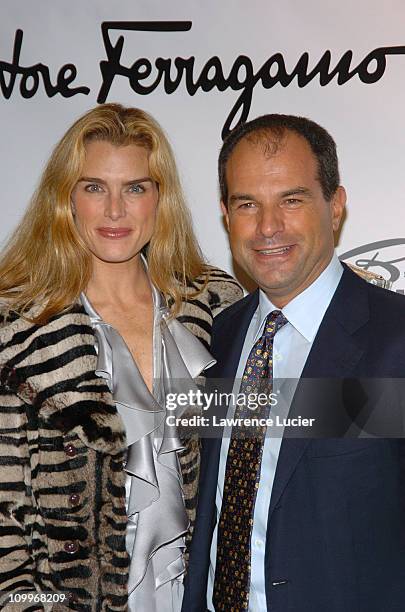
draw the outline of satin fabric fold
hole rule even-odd
[[[127,474],[126,491],[128,520],[126,544],[131,560],[129,579],[129,610],[140,612],[174,612],[179,606],[180,585],[175,580],[184,573],[183,553],[184,547],[184,536],[189,525],[184,506],[180,470],[177,453],[182,447],[175,428],[166,426],[166,414],[165,399],[168,393],[186,393],[197,388],[193,379],[215,362],[202,344],[178,320],[169,318],[169,312],[160,293],[152,286],[154,309],[153,350],[153,395],[148,389],[125,342],[117,331],[101,319],[83,293],[81,298],[95,332],[98,356],[96,374],[106,379],[125,427],[128,446],[127,461],[125,467]],[[182,416],[176,409],[171,414]]]

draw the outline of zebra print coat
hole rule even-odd
[[[14,315],[0,317],[0,589],[3,599],[0,604],[4,610],[67,610],[115,612],[126,610],[129,559],[125,547],[126,516],[123,462],[125,457],[126,447],[123,425],[104,380],[95,376],[96,358],[93,333],[89,318],[81,305],[75,305],[72,309],[55,317],[42,327]],[[221,270],[212,269],[209,282],[200,295],[184,303],[180,318],[208,347],[213,315],[242,296],[240,286]],[[199,450],[192,445],[183,454],[188,506],[193,514]],[[27,592],[59,595],[59,603],[11,603],[9,594]],[[189,292],[201,286],[202,281],[197,280]]]

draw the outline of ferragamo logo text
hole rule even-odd
[[[343,85],[355,77],[367,85],[375,83],[383,77],[387,66],[387,57],[393,55],[405,55],[405,46],[379,47],[369,52],[356,66],[353,62],[353,51],[348,50],[339,58],[333,58],[330,50],[326,50],[319,59],[312,59],[308,52],[303,52],[294,66],[287,66],[282,53],[274,53],[258,68],[254,66],[251,59],[244,55],[237,56],[229,70],[225,72],[220,56],[210,57],[203,66],[197,66],[195,57],[157,57],[153,60],[145,57],[136,57],[132,63],[123,64],[122,56],[126,38],[136,32],[160,33],[160,42],[162,33],[172,36],[175,32],[189,32],[192,27],[192,21],[110,21],[100,24],[106,57],[100,61],[101,82],[97,95],[97,102],[102,103],[106,101],[115,78],[119,76],[126,78],[129,86],[136,95],[147,95],[161,87],[168,96],[183,87],[189,96],[194,96],[198,90],[207,93],[215,89],[222,92],[228,90],[238,92],[238,97],[225,120],[222,131],[223,137],[239,123],[248,119],[254,90],[259,85],[268,91],[278,84],[285,88],[295,81],[301,89],[317,78],[323,88],[335,79],[338,85]],[[9,99],[15,91],[18,76],[19,92],[23,98],[32,98],[42,86],[49,98],[58,94],[66,98],[81,94],[86,96],[91,92],[88,86],[76,84],[79,69],[72,63],[63,64],[56,75],[52,75],[49,67],[41,62],[27,66],[21,65],[20,57],[23,41],[23,31],[19,28],[15,34],[12,62],[0,61],[0,91],[4,98]],[[116,41],[112,41],[112,32],[120,33]]]

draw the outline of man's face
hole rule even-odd
[[[237,144],[227,163],[226,172],[228,191],[228,207],[222,206],[230,236],[231,250],[236,261],[263,290],[277,307],[282,308],[292,299],[312,283],[327,266],[332,256],[334,247],[334,231],[338,230],[345,203],[345,192],[341,186],[329,202],[325,200],[318,177],[317,161],[307,141],[292,131],[286,131],[274,154],[267,151],[273,147],[265,147],[262,142],[254,143],[245,138]]]

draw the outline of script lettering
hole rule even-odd
[[[102,81],[97,100],[100,104],[106,101],[115,77],[120,76],[126,77],[133,91],[139,95],[148,95],[157,89],[162,82],[165,94],[173,94],[183,82],[187,94],[193,97],[198,90],[206,92],[216,89],[222,92],[228,89],[241,92],[225,121],[222,131],[222,138],[239,123],[248,119],[255,87],[260,83],[264,89],[270,89],[278,84],[285,88],[295,80],[300,88],[305,87],[318,76],[321,87],[327,86],[335,78],[338,85],[343,85],[356,76],[365,84],[375,83],[383,77],[386,69],[388,55],[405,54],[405,46],[376,48],[353,67],[353,51],[347,50],[333,67],[331,50],[327,50],[311,69],[309,52],[304,52],[291,70],[288,69],[281,53],[275,53],[256,71],[249,57],[242,55],[236,58],[226,77],[220,58],[216,56],[210,57],[198,72],[194,57],[184,58],[180,57],[172,58],[157,57],[154,62],[146,58],[139,58],[130,66],[122,65],[121,60],[125,39],[122,34],[114,45],[110,40],[110,30],[132,31],[167,32],[187,31],[191,29],[191,22],[183,22],[103,22],[102,33],[107,59],[100,62]]]
[[[391,55],[405,55],[405,46],[380,47],[371,51],[355,65],[352,50],[348,50],[335,61],[330,50],[326,50],[319,60],[312,60],[308,52],[303,52],[293,67],[288,67],[282,53],[274,53],[257,70],[247,55],[236,57],[227,75],[219,56],[212,56],[201,66],[196,66],[196,57],[157,57],[153,60],[145,57],[137,57],[126,66],[122,60],[125,38],[123,32],[156,32],[165,33],[188,32],[192,26],[192,21],[110,21],[102,23],[101,28],[106,57],[100,61],[101,82],[97,97],[98,104],[106,102],[116,77],[124,77],[135,94],[144,96],[152,94],[160,85],[167,95],[174,94],[182,85],[189,96],[193,96],[199,91],[206,93],[216,90],[222,92],[229,90],[240,92],[223,124],[222,137],[226,136],[233,127],[249,118],[255,88],[260,85],[264,89],[269,90],[278,85],[285,88],[294,82],[302,89],[317,78],[321,87],[328,86],[334,79],[340,87],[356,77],[366,85],[374,84],[384,76],[387,66],[387,57]],[[49,98],[59,94],[66,98],[79,94],[89,95],[90,89],[85,86],[72,87],[77,77],[77,67],[70,62],[60,68],[55,81],[51,79],[49,67],[41,63],[24,67],[19,63],[23,39],[23,31],[19,29],[15,35],[12,62],[0,61],[0,90],[5,99],[9,99],[14,92],[17,76],[20,76],[19,89],[22,97],[28,99],[34,97],[42,84]],[[116,42],[111,41],[111,32],[119,32]]]
[[[77,70],[74,64],[65,64],[59,70],[55,84],[52,83],[50,75],[49,67],[41,63],[30,66],[24,67],[20,65],[20,57],[23,39],[23,30],[17,29],[15,36],[12,62],[0,61],[0,90],[5,99],[9,99],[13,92],[17,76],[21,75],[20,84],[20,92],[22,97],[26,99],[32,98],[37,92],[42,81],[46,93],[49,98],[59,94],[66,98],[79,94],[79,93],[87,95],[91,90],[87,87],[69,87],[77,77]],[[8,84],[5,75],[9,75]]]

